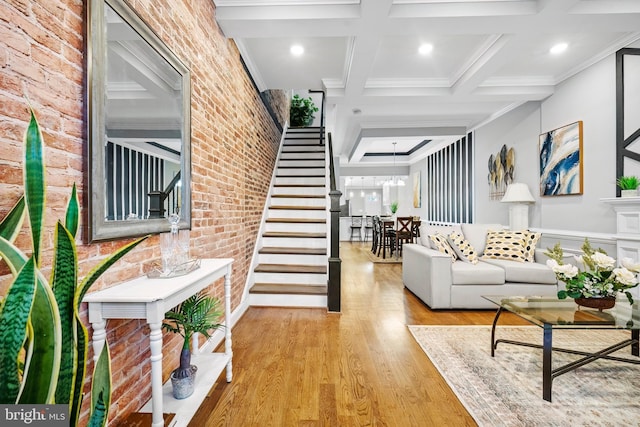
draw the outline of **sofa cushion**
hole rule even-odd
[[[503,259],[521,262],[525,262],[525,233],[521,231],[490,230],[487,235],[487,241],[482,259]]]
[[[451,256],[453,263],[457,258],[456,252],[452,249],[448,242],[446,237],[441,234],[430,234],[429,238],[433,246],[440,252]]]
[[[555,275],[550,267],[544,264],[532,262],[517,262],[499,259],[484,259],[483,261],[490,264],[504,269],[506,282],[537,284],[556,284],[557,282]]]
[[[420,237],[420,242],[423,246],[430,247],[433,249],[438,249],[431,242],[428,236],[434,234],[440,234],[446,236],[455,231],[455,232],[462,233],[461,228],[459,224],[455,224],[450,226],[438,225],[423,224],[419,227]]]
[[[503,226],[499,224],[471,224],[463,223],[461,226],[461,230],[464,237],[473,247],[479,257],[483,254],[486,242],[486,237],[489,230],[499,230],[503,228]]]
[[[457,261],[452,264],[451,272],[453,285],[467,285],[471,286],[476,285],[501,285],[505,283],[505,270],[499,267],[483,262],[479,262],[474,264]]]
[[[451,247],[456,253],[459,259],[465,262],[469,262],[473,264],[478,263],[478,257],[473,246],[466,240],[462,234],[455,232],[451,232],[447,238],[449,243]]]

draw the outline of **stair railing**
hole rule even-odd
[[[341,263],[339,246],[340,242],[340,198],[342,194],[337,188],[335,169],[333,158],[332,137],[331,133],[328,133],[328,149],[329,165],[330,187],[329,195],[331,200],[330,207],[330,255],[328,261],[328,289],[327,294],[328,310],[334,312],[341,312]]]

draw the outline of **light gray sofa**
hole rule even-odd
[[[482,309],[497,308],[494,304],[481,297],[485,295],[544,295],[555,296],[557,292],[557,280],[554,273],[545,263],[547,258],[544,254],[544,250],[535,249],[535,262],[521,262],[498,259],[481,259],[476,265],[459,259],[453,262],[451,256],[432,248],[428,236],[436,231],[444,235],[454,231],[462,234],[480,256],[484,250],[488,230],[500,230],[504,228],[501,224],[461,224],[443,228],[425,225],[421,226],[419,243],[403,245],[403,285],[433,309]]]

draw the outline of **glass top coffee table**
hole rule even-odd
[[[614,308],[601,311],[577,306],[573,299],[562,300],[552,297],[516,296],[482,296],[487,300],[497,305],[498,309],[492,325],[491,338],[491,356],[494,356],[498,343],[503,343],[543,349],[543,399],[551,403],[552,383],[554,378],[598,359],[604,359],[636,364],[640,364],[640,359],[629,359],[612,356],[609,354],[631,345],[631,355],[638,357],[639,353],[640,311],[636,302],[633,306],[629,305],[626,299],[618,301]],[[614,345],[593,353],[568,349],[553,347],[552,343],[553,329],[622,329],[631,331],[631,337]],[[505,310],[515,314],[533,324],[543,329],[543,345],[503,339],[495,339],[496,326],[501,313]],[[552,355],[554,351],[584,356],[572,362],[554,369],[552,365]]]

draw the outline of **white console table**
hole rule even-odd
[[[225,324],[228,325],[231,317],[231,276],[233,259],[202,259],[200,268],[186,275],[169,279],[151,279],[143,276],[107,289],[87,294],[83,300],[89,304],[89,317],[93,330],[94,361],[104,346],[106,335],[106,319],[146,319],[150,328],[151,378],[152,396],[151,400],[152,426],[157,427],[164,426],[163,411],[162,360],[162,332],[161,328],[166,312],[186,299],[207,287],[216,280],[224,276],[224,290]],[[195,355],[196,365],[206,357],[206,366],[199,366],[198,375],[207,375],[211,385],[226,366],[226,382],[232,381],[232,354],[231,327],[225,327],[225,353],[213,353],[209,358],[207,354]],[[194,395],[182,401],[178,407],[189,407],[193,412],[188,418],[192,416],[200,403]],[[201,398],[206,397],[207,388]],[[165,392],[164,400],[168,400]]]

